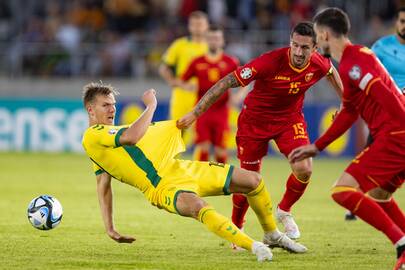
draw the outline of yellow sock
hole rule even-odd
[[[198,220],[204,224],[209,230],[222,238],[227,240],[235,244],[240,247],[244,248],[251,251],[252,249],[252,245],[254,240],[241,231],[227,218],[218,213],[215,209],[210,206],[206,206],[201,209],[198,215]]]
[[[248,201],[250,206],[254,211],[265,233],[266,232],[271,232],[276,230],[277,228],[272,212],[272,206],[271,199],[263,180],[262,179],[257,188],[246,195]]]

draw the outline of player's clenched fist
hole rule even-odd
[[[153,89],[149,89],[143,93],[142,100],[146,107],[147,106],[156,106],[157,102],[156,95],[156,91]]]

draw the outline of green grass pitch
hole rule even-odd
[[[94,178],[89,160],[84,155],[66,154],[46,154],[2,153],[0,157],[1,170],[0,201],[0,269],[196,269],[348,269],[392,269],[395,262],[395,251],[391,244],[382,234],[361,221],[347,222],[343,220],[345,210],[334,203],[330,198],[330,187],[348,164],[349,160],[329,160],[315,159],[312,181],[307,192],[295,207],[293,211],[302,233],[300,241],[309,247],[309,253],[298,255],[290,254],[279,249],[273,250],[275,261],[268,263],[258,263],[254,255],[247,252],[233,252],[228,243],[207,231],[203,225],[189,218],[184,218],[153,207],[146,201],[138,190],[115,181],[113,185],[115,196],[115,224],[120,233],[136,236],[137,241],[130,245],[116,243],[108,238],[105,233],[99,211]],[[56,229],[49,231],[40,231],[33,228],[27,220],[26,208],[31,199],[40,194],[49,194],[59,199],[64,208],[64,214],[61,224]],[[263,165],[263,175],[271,193],[274,205],[280,200],[289,171],[288,163],[281,159],[266,159]],[[259,241],[262,237],[261,229],[252,211],[248,210],[246,232]],[[218,197],[207,199],[217,210],[227,216],[231,214],[231,204],[230,197]],[[401,207],[405,207],[405,190],[398,190],[396,197]],[[237,160],[233,159],[230,163],[237,164]]]

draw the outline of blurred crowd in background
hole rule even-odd
[[[348,12],[352,22],[352,37],[354,41],[370,46],[379,37],[393,32],[395,10],[405,1],[397,0],[317,0],[313,1],[307,0],[69,0],[0,0],[0,75],[13,77],[30,76],[82,76],[157,77],[157,68],[161,60],[161,56],[172,40],[187,33],[187,19],[189,14],[197,9],[207,12],[211,22],[222,26],[225,30],[227,43],[226,51],[238,57],[243,63],[267,50],[288,44],[291,26],[302,20],[310,20],[317,11],[328,6],[340,7]]]

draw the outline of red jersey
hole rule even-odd
[[[239,67],[234,73],[239,82],[244,86],[255,80],[253,90],[249,92],[244,102],[244,112],[257,119],[273,119],[282,121],[297,113],[301,113],[303,105],[304,95],[307,90],[314,84],[331,71],[331,64],[330,60],[322,56],[318,52],[313,53],[307,65],[300,69],[296,68],[291,64],[290,57],[290,48],[286,47],[268,52],[262,55],[243,66]]]
[[[214,60],[210,59],[206,56],[202,56],[195,59],[189,66],[185,73],[183,74],[182,79],[186,81],[195,76],[198,80],[198,100],[200,100],[205,93],[219,80],[228,74],[236,69],[240,62],[235,58],[232,57],[225,54],[222,54],[218,59]],[[221,108],[228,108],[227,106],[229,98],[229,89],[209,108],[208,112],[209,111],[217,110]]]
[[[350,45],[344,49],[339,67],[339,73],[343,83],[344,88],[343,95],[343,104],[342,109],[331,126],[326,133],[315,142],[318,149],[322,150],[330,143],[341,135],[352,125],[359,115],[364,119],[370,130],[371,136],[375,139],[382,135],[405,133],[405,98],[386,70],[370,49],[359,45]]]

